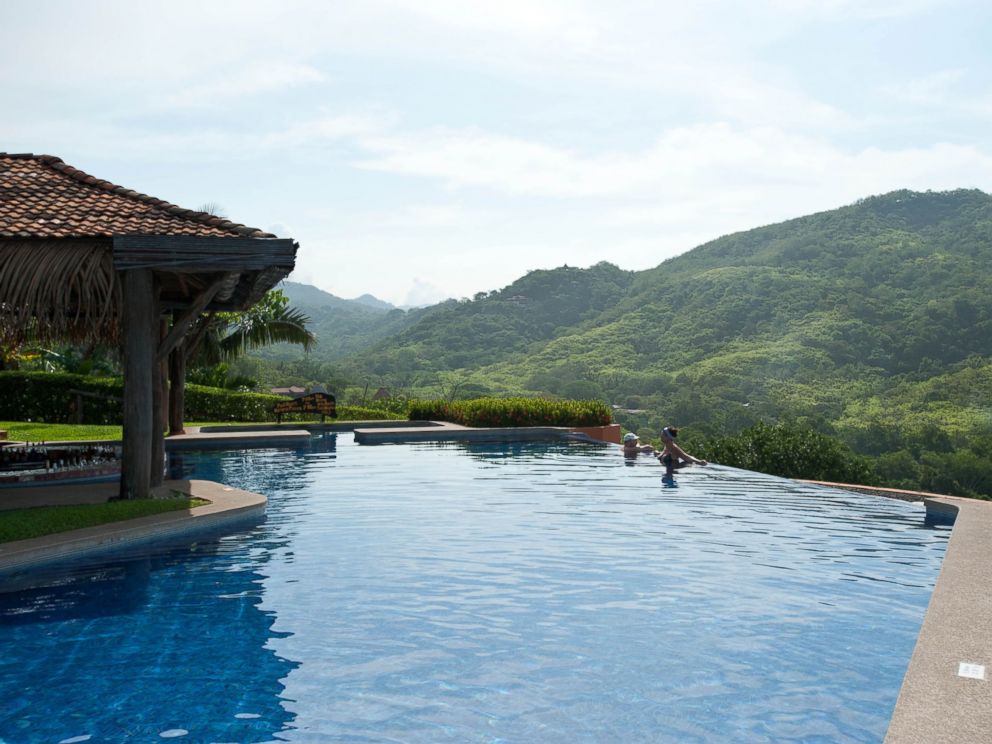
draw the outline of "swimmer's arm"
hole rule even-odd
[[[678,456],[679,458],[692,463],[700,465],[707,465],[708,463],[704,460],[699,459],[692,456],[687,453],[676,444],[673,440],[670,439],[665,441],[672,454]]]

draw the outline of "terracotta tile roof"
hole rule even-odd
[[[272,238],[276,236],[206,213],[183,209],[167,202],[96,178],[68,165],[56,156],[0,153],[0,237],[39,238],[111,237],[117,235],[179,235],[190,236]]]

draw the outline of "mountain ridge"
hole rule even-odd
[[[794,422],[840,439],[872,458],[890,486],[973,493],[992,493],[992,468],[982,466],[992,454],[992,196],[972,188],[943,192],[898,191],[866,198],[840,208],[724,236],[644,271],[627,271],[605,262],[581,269],[568,266],[530,272],[504,288],[414,311],[328,310],[339,326],[356,312],[364,325],[323,358],[334,365],[340,389],[387,386],[392,392],[425,397],[460,395],[542,395],[603,399],[617,406],[616,419],[647,438],[673,422],[704,436],[732,434],[759,422]]]
[[[857,403],[904,381],[952,373],[973,358],[992,358],[992,197],[973,188],[944,192],[898,191],[859,200],[847,206],[723,236],[644,271],[627,271],[605,262],[583,269],[569,267],[530,272],[504,288],[414,311],[395,310],[358,320],[366,324],[322,360],[336,363],[348,379],[375,378],[418,394],[431,394],[431,381],[442,374],[462,380],[474,390],[496,394],[542,394],[599,397],[711,429],[736,428],[763,417],[801,416],[824,425],[856,421]],[[347,313],[335,309],[339,330]]]

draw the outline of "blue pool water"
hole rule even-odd
[[[269,495],[266,521],[189,547],[160,548],[1,579],[0,742],[373,742],[856,742],[882,740],[944,552],[948,529],[925,527],[922,508],[714,466],[687,470],[666,485],[651,458],[627,464],[615,448],[576,444],[356,446],[350,435],[326,435],[302,450],[262,450],[184,454],[175,464],[178,471]]]

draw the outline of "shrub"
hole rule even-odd
[[[770,425],[759,423],[735,435],[715,438],[707,441],[694,454],[717,463],[784,477],[861,484],[869,484],[873,480],[872,471],[863,458],[856,455],[842,442],[809,428],[790,424]]]
[[[405,414],[391,412],[380,408],[370,408],[358,406],[342,405],[338,405],[336,408],[338,420],[345,421],[388,420],[403,420],[407,418]]]
[[[76,423],[78,406],[82,402],[82,424],[121,424],[122,418],[123,381],[117,378],[99,378],[66,373],[0,371],[0,421],[41,421],[51,423]],[[187,384],[185,392],[185,421],[214,421],[261,422],[274,420],[273,406],[286,398],[276,395],[235,391],[191,384]],[[401,419],[406,416],[377,409],[367,409],[339,406],[338,417],[346,420]],[[313,414],[291,414],[283,416],[284,420],[315,420]],[[72,391],[81,391],[99,396],[80,396]]]
[[[285,400],[284,396],[257,393],[239,392],[217,388],[187,384],[185,391],[185,419],[193,421],[237,421],[241,422],[262,421],[270,421],[275,418],[273,408],[277,402]]]
[[[118,378],[101,378],[65,373],[4,371],[0,373],[0,419],[20,421],[44,421],[52,423],[69,423],[77,421],[77,406],[82,402],[82,422],[90,424],[119,424],[122,419],[121,398],[123,394],[123,382]],[[83,391],[92,395],[78,396],[74,390]]]
[[[413,420],[440,420],[472,427],[561,426],[603,426],[611,423],[611,412],[609,407],[601,401],[552,400],[540,398],[484,398],[467,401],[419,400],[410,401],[409,418]]]

